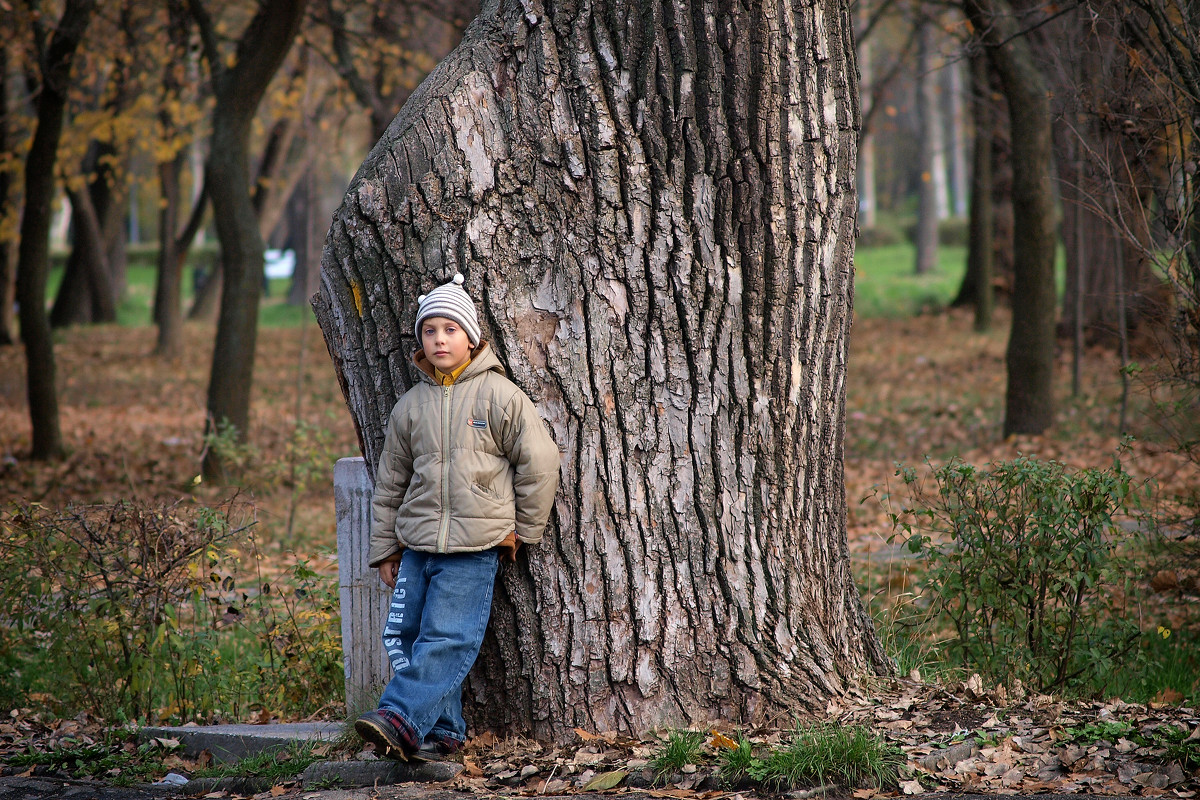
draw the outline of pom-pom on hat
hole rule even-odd
[[[453,320],[461,325],[472,346],[477,346],[480,340],[481,332],[475,305],[462,286],[465,277],[460,273],[456,273],[450,281],[435,288],[428,293],[418,297],[418,309],[414,330],[416,337],[420,342],[422,322],[431,317],[443,317]]]

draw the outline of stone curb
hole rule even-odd
[[[232,763],[262,753],[286,748],[294,742],[316,741],[330,741],[340,736],[344,729],[343,723],[285,723],[262,725],[229,725],[162,727],[145,727],[138,731],[138,740],[143,742],[158,738],[179,740],[185,756],[195,758],[206,750],[212,754],[214,763]]]
[[[455,762],[429,762],[409,763],[387,760],[341,761],[319,762],[310,765],[301,776],[301,785],[306,789],[330,786],[342,788],[353,788],[409,782],[434,783],[448,781],[463,772],[463,766]]]

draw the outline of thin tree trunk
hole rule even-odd
[[[115,321],[116,317],[115,295],[102,223],[92,201],[91,193],[86,188],[79,191],[67,190],[72,212],[74,240],[63,279],[50,316],[50,323],[54,327]]]
[[[918,114],[920,122],[920,164],[921,168],[915,240],[916,250],[915,272],[920,275],[934,271],[937,267],[938,233],[937,187],[938,155],[941,139],[936,87],[934,48],[935,26],[931,20],[921,22],[922,27],[919,40],[918,93]]]
[[[68,86],[75,53],[95,9],[95,0],[66,0],[61,18],[50,39],[41,66],[41,90],[37,102],[37,126],[25,164],[25,204],[20,233],[17,291],[21,332],[26,354],[27,396],[32,427],[32,458],[40,460],[58,459],[62,456],[63,446],[58,407],[55,358],[49,323],[45,308],[49,261],[49,241],[55,180],[54,173],[58,145],[64,124]],[[35,23],[36,35],[43,36],[40,24]]]
[[[18,342],[16,322],[16,291],[18,252],[16,241],[0,243],[0,346],[13,345]]]
[[[875,143],[873,134],[869,131],[863,131],[859,147],[859,200],[860,225],[864,228],[873,228],[877,221],[877,203],[875,164]],[[857,39],[857,51],[861,86],[868,95],[873,85],[874,79],[873,46],[871,37]],[[869,23],[870,13],[870,3],[865,0],[861,0],[857,5],[859,17],[858,25],[860,30],[865,29]]]
[[[101,279],[92,282],[93,319],[97,322],[110,322],[116,320],[116,309],[125,291],[127,280],[127,218],[129,195],[113,161],[119,155],[111,143],[100,143],[95,177],[87,188],[99,229],[99,236],[105,258],[102,262],[106,269],[106,275]]]
[[[158,165],[160,192],[159,239],[160,243],[153,320],[158,327],[155,354],[166,359],[176,359],[182,351],[183,325],[182,298],[182,276],[186,253],[190,243],[176,241],[180,212],[182,207],[181,176],[189,156],[181,147],[172,158],[161,161]],[[177,66],[179,61],[188,58],[189,23],[186,0],[167,0],[169,58],[163,72],[163,97],[159,117],[163,130],[175,136],[184,134],[171,108],[176,100],[182,96],[184,83]]]
[[[566,741],[574,728],[631,733],[725,718],[745,725],[785,719],[798,708],[821,709],[865,673],[890,670],[849,574],[843,478],[845,367],[850,316],[858,109],[848,4],[720,5],[698,0],[615,5],[498,0],[469,27],[463,43],[416,91],[353,180],[325,244],[321,292],[313,302],[373,474],[391,404],[412,383],[413,311],[418,294],[460,270],[513,380],[533,397],[562,452],[562,485],[546,541],[501,575],[488,640],[463,695],[473,726]]]
[[[972,297],[975,308],[974,329],[980,332],[990,330],[994,307],[994,274],[993,151],[993,132],[995,127],[989,95],[990,83],[988,58],[981,52],[972,55],[970,62],[975,131],[971,193],[967,273],[974,281]]]
[[[1056,213],[1050,177],[1052,148],[1050,108],[1044,80],[1035,63],[1028,40],[1020,36],[1010,6],[998,0],[964,0],[964,10],[984,42],[1001,81],[1007,101],[1012,142],[1014,251],[1015,270],[1012,302],[1013,310],[1012,325],[1006,354],[1007,382],[1004,434],[1040,434],[1054,422],[1053,372],[1055,353],[1056,292],[1053,272],[1056,240]]]
[[[197,288],[193,297],[192,305],[187,314],[189,320],[201,321],[215,324],[218,317],[221,297],[223,293],[224,273],[222,262],[223,256],[218,255],[203,275],[203,281]]]
[[[319,263],[316,259],[319,252],[314,237],[320,199],[316,191],[314,170],[311,166],[293,199],[293,210],[291,214],[292,240],[295,252],[295,267],[286,302],[294,306],[307,305],[318,288]]]
[[[183,316],[182,311],[182,259],[176,248],[175,232],[178,226],[178,217],[181,200],[180,176],[186,161],[186,155],[181,151],[175,158],[159,164],[161,200],[159,225],[160,235],[160,246],[155,303],[155,319],[158,329],[155,353],[167,359],[177,358],[182,349]]]
[[[967,106],[963,81],[964,66],[961,61],[956,60],[948,65],[949,75],[949,91],[950,111],[949,116],[951,124],[950,171],[952,176],[953,216],[960,218],[968,216],[971,177],[968,171],[966,110]]]
[[[200,29],[205,54],[213,79],[216,102],[213,114],[211,146],[205,181],[212,205],[214,221],[221,247],[222,293],[207,398],[207,434],[232,429],[240,442],[247,437],[256,340],[258,307],[263,278],[263,243],[252,199],[249,148],[252,121],[263,94],[291,46],[304,14],[304,0],[263,0],[239,41],[234,66],[227,68],[217,39],[216,28],[200,0],[190,0],[191,9]],[[212,447],[206,450],[202,471],[206,479],[223,482],[226,478],[220,452]]]
[[[0,346],[17,344],[17,339],[15,304],[16,296],[17,258],[16,241],[0,241]],[[0,153],[13,153],[14,149],[10,111],[11,100],[8,90],[8,80],[10,57],[9,48],[0,48]],[[0,169],[0,220],[14,219],[17,212],[14,196],[14,184],[12,170]]]

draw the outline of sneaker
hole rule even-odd
[[[410,755],[415,754],[419,749],[414,736],[399,715],[386,709],[379,710],[361,715],[355,722],[355,730],[362,739],[373,744],[377,753],[382,756],[402,761],[408,761]]]

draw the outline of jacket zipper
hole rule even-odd
[[[449,494],[450,464],[449,457],[451,428],[450,413],[450,401],[452,386],[443,386],[442,413],[442,460],[441,501],[441,517],[437,545],[437,553],[446,553],[450,523],[449,502]]]

